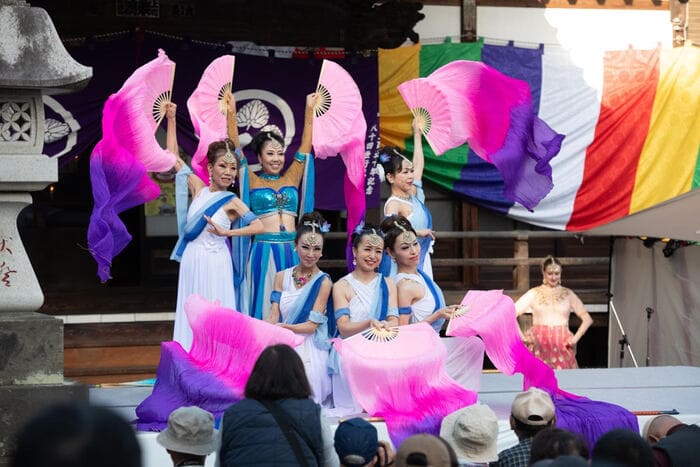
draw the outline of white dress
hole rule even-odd
[[[347,281],[355,293],[348,306],[350,313],[349,317],[351,322],[359,322],[371,319],[370,310],[377,287],[376,280],[385,280],[379,273],[369,284],[365,284],[354,278],[351,273],[340,279]],[[332,416],[343,417],[352,414],[360,414],[363,410],[362,408],[353,397],[341,364],[339,368],[339,373],[332,375],[333,399],[334,408],[328,414]]]
[[[184,308],[185,301],[192,294],[198,294],[211,301],[216,300],[220,301],[221,306],[228,308],[236,308],[236,299],[233,283],[233,269],[231,256],[227,243],[227,238],[210,233],[205,226],[198,237],[188,243],[181,258],[178,282],[178,292],[173,340],[181,344],[185,351],[189,351],[192,344],[192,332]],[[206,186],[192,202],[188,210],[188,223],[192,218],[193,214],[200,210],[216,192],[213,192]],[[219,225],[229,228],[230,221],[224,209],[220,208],[211,216],[213,221]]]
[[[331,392],[331,381],[328,371],[328,350],[318,348],[314,343],[313,334],[302,334],[305,338],[304,342],[295,348],[296,351],[302,359],[313,394],[314,401],[320,405],[329,406],[329,402],[324,404]],[[285,322],[288,314],[303,291],[305,286],[310,288],[311,284],[306,284],[304,287],[297,289],[293,280],[292,273],[294,268],[289,268],[284,271],[283,287],[279,304],[282,321]]]
[[[484,348],[483,340],[474,336],[469,338],[457,337],[445,337],[440,339],[447,350],[447,358],[445,364],[447,374],[465,388],[474,391],[479,391],[483,366]],[[395,278],[397,286],[401,280],[412,280],[420,284],[424,291],[423,297],[411,305],[410,324],[423,321],[434,312],[436,304],[435,299],[423,277],[417,274],[398,273]]]

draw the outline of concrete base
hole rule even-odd
[[[16,433],[26,422],[40,410],[53,403],[62,401],[75,400],[87,403],[89,396],[87,385],[69,383],[50,385],[16,385],[0,386],[0,439],[0,466],[9,465],[10,456],[14,450]]]

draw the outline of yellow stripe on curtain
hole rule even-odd
[[[686,46],[662,51],[660,59],[659,81],[654,101],[649,130],[639,160],[630,207],[630,214],[644,209],[689,191],[692,187],[693,177],[698,157],[698,146],[700,142],[700,65],[700,48]]]
[[[420,43],[412,46],[401,47],[394,49],[378,49],[379,106],[380,140],[382,145],[394,145],[404,149],[404,142],[406,137],[412,134],[411,124],[412,116],[408,108],[397,90],[397,86],[406,81],[419,77],[419,71]]]

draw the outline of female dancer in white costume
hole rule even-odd
[[[192,294],[198,294],[210,300],[219,300],[224,307],[235,308],[236,302],[231,254],[226,244],[226,236],[253,235],[263,230],[263,225],[237,196],[227,190],[234,184],[239,166],[233,152],[233,144],[226,141],[211,142],[207,153],[210,182],[208,186],[196,176],[179,156],[176,132],[176,104],[167,104],[166,114],[167,122],[167,148],[176,155],[176,199],[178,211],[178,229],[180,237],[171,258],[180,261],[176,314],[173,340],[178,341],[187,352],[192,345],[192,333],[184,308],[184,302]],[[231,231],[225,227],[239,217],[247,226]],[[188,191],[192,198],[192,204],[187,208]]]
[[[297,333],[305,336],[304,342],[295,349],[301,358],[312,390],[314,402],[324,406],[330,406],[331,380],[328,372],[329,340],[326,310],[332,287],[332,281],[328,275],[319,269],[318,262],[322,255],[324,239],[323,233],[327,232],[327,225],[319,213],[314,212],[302,215],[296,230],[295,249],[299,258],[299,264],[279,272],[275,275],[273,290],[270,298],[271,304],[270,314],[266,320]]]

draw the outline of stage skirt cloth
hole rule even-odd
[[[277,272],[292,267],[298,263],[298,258],[294,246],[295,232],[279,232],[275,233],[267,233],[256,235],[252,244],[247,267],[246,279],[243,286],[243,290],[248,290],[247,301],[244,301],[244,307],[250,316],[260,319],[266,318],[269,314],[270,306],[270,294],[273,289],[274,277]]]
[[[534,325],[526,332],[531,341],[528,347],[534,355],[554,369],[567,369],[578,368],[575,356],[575,348],[568,347],[568,341],[573,335],[567,325],[557,326]]]
[[[233,271],[231,255],[226,242],[227,238],[219,236],[209,232],[205,228],[198,237],[188,243],[185,249],[180,262],[176,311],[173,340],[179,343],[185,351],[189,351],[192,343],[192,332],[184,308],[184,303],[190,295],[197,294],[211,301],[219,300],[222,307],[236,309],[236,299],[233,278]],[[190,213],[196,212],[215,192],[211,192],[207,189],[203,189],[193,201],[189,209]],[[230,222],[224,210],[219,208],[212,216],[212,220],[222,226],[228,226]]]
[[[484,342],[479,338],[474,336],[469,338],[459,337],[449,337],[440,339],[447,351],[447,357],[445,363],[446,373],[461,386],[477,393],[480,388],[483,365],[484,351]]]

